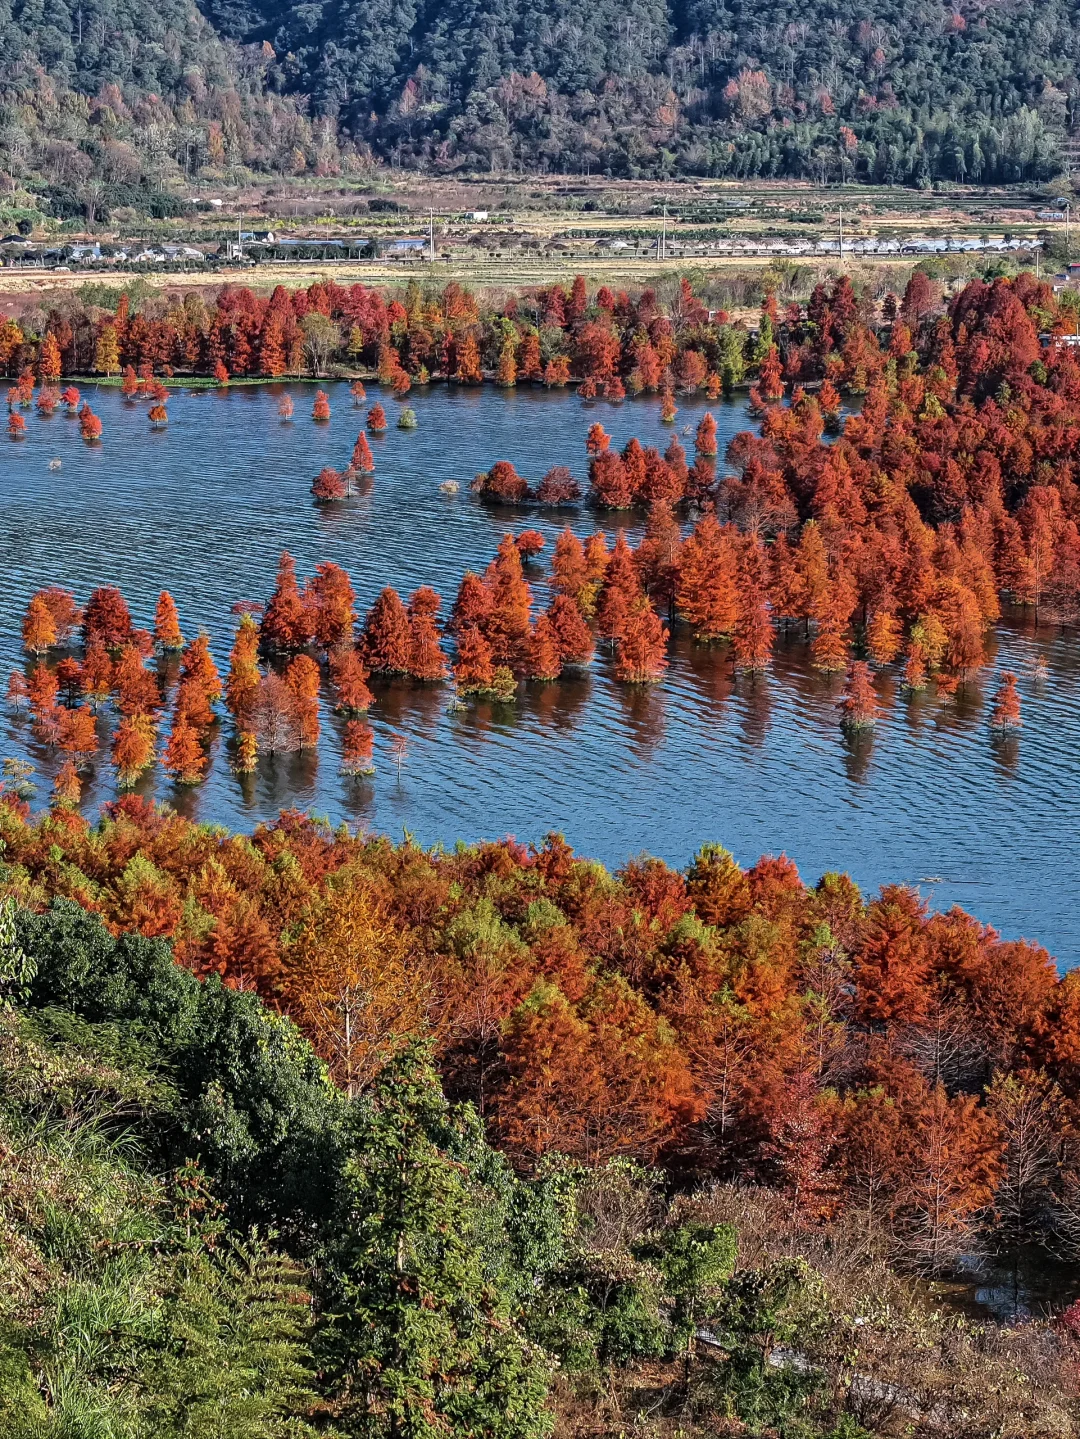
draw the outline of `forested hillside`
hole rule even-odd
[[[1048,179],[1061,168],[1060,148],[1074,120],[1080,59],[1074,7],[1065,1],[948,6],[936,0],[874,0],[862,6],[818,0],[796,7],[783,0],[667,0],[540,0],[526,7],[518,1],[328,0],[296,7],[279,0],[204,0],[201,14],[185,0],[98,0],[87,6],[64,0],[45,10],[18,0],[0,7],[0,53],[5,59],[0,121],[0,166],[10,182],[35,177],[49,184],[74,214],[93,182],[160,189],[171,177],[243,167],[289,173],[348,171],[380,156],[437,168],[587,170],[623,175],[777,176],[918,183],[944,179],[995,182]],[[105,194],[98,203],[131,201],[131,195]]]

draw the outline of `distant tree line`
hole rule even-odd
[[[46,13],[18,6],[0,16],[5,75],[0,97],[0,169],[13,184],[47,196],[54,215],[97,214],[141,200],[160,214],[171,180],[241,170],[328,175],[355,172],[379,157],[436,169],[579,171],[625,176],[781,177],[927,185],[934,181],[1039,182],[1056,174],[1075,119],[1080,55],[1072,8],[1061,0],[1034,7],[951,7],[932,0],[874,0],[870,6],[810,4],[794,12],[776,1],[698,0],[681,7],[655,0],[539,1],[527,9],[511,0],[485,5],[456,0],[432,9],[410,0],[374,5],[347,0],[296,7],[273,0],[206,0],[202,14],[184,0],[97,3],[92,14],[69,0],[61,0]]]

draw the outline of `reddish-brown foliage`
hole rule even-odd
[[[190,723],[183,711],[178,709],[175,715],[169,739],[162,757],[162,765],[178,784],[197,784],[203,779],[206,766],[206,756],[200,743],[196,729]]]
[[[155,611],[154,636],[159,646],[166,651],[175,651],[182,650],[184,646],[184,638],[180,628],[178,610],[175,602],[169,591],[161,591]]]
[[[260,640],[263,647],[272,652],[289,652],[302,648],[311,638],[311,624],[310,613],[301,596],[297,582],[295,561],[285,550],[280,558],[275,589],[265,611],[260,628]]]
[[[335,708],[343,714],[361,714],[368,710],[374,699],[367,684],[368,673],[357,651],[350,645],[345,645],[332,652],[330,659],[330,671],[336,698]]]
[[[373,474],[375,469],[375,463],[367,437],[362,430],[357,438],[352,453],[350,463],[350,469],[359,474]]]
[[[667,666],[666,649],[668,633],[647,600],[642,597],[636,601],[622,624],[616,648],[616,677],[624,682],[634,684],[649,684],[659,682]]]
[[[545,506],[556,507],[577,503],[581,494],[580,487],[567,466],[555,466],[543,476],[536,490],[536,501]]]
[[[1017,678],[1015,674],[1005,671],[1001,674],[999,687],[995,696],[990,718],[991,728],[1004,731],[1017,729],[1022,726],[1020,697],[1017,688]]]
[[[584,666],[592,660],[594,649],[593,636],[578,604],[566,594],[558,594],[552,601],[547,614],[559,652],[560,660],[563,665]]]
[[[317,499],[325,501],[332,501],[344,499],[347,493],[347,487],[343,475],[332,467],[324,467],[316,477],[311,486],[311,492]]]
[[[695,439],[695,447],[699,455],[707,457],[715,457],[717,453],[717,429],[715,420],[710,412],[706,412],[697,428]]]
[[[675,598],[678,609],[686,618],[696,639],[709,642],[734,633],[737,615],[737,555],[733,534],[720,526],[715,516],[709,513],[698,523],[693,532],[684,542],[681,549]]]
[[[499,460],[495,462],[491,469],[476,475],[471,485],[472,490],[483,497],[507,503],[521,502],[528,498],[530,493],[527,481],[518,474],[511,462]]]
[[[37,594],[30,599],[22,624],[23,647],[30,653],[37,655],[43,654],[57,644],[57,635],[56,626],[52,612],[42,596]]]
[[[490,689],[494,685],[495,671],[491,646],[476,626],[469,626],[460,630],[457,636],[457,660],[454,666],[454,679],[460,693],[483,692]]]
[[[516,536],[515,542],[522,558],[526,563],[536,558],[544,548],[546,543],[543,535],[538,531],[531,529],[526,529]]]
[[[412,633],[407,611],[398,594],[392,587],[385,587],[364,620],[363,643],[366,663],[373,672],[409,673],[412,645]]]
[[[858,660],[850,666],[839,706],[843,728],[854,730],[871,728],[876,724],[879,709],[868,664]]]
[[[528,644],[528,677],[535,680],[546,681],[557,679],[561,673],[562,667],[561,647],[557,633],[547,615],[541,614],[535,622]]]
[[[372,761],[374,738],[373,732],[368,725],[358,720],[350,720],[346,725],[343,735],[341,769],[343,773],[356,776],[373,773],[374,768]]]
[[[303,598],[309,612],[310,634],[315,644],[327,652],[351,639],[355,615],[355,596],[348,574],[335,563],[323,563],[316,566],[315,574],[306,584]]]
[[[84,642],[89,646],[99,641],[107,650],[117,650],[130,641],[133,633],[130,612],[121,592],[113,586],[102,586],[92,591],[85,608],[82,621]]]

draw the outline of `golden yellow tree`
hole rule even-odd
[[[386,913],[369,890],[347,879],[330,889],[310,912],[288,955],[290,1009],[351,1099],[368,1086],[389,1059],[424,1027],[429,984],[427,964],[411,944],[407,929]]]
[[[115,323],[107,320],[100,329],[95,347],[94,368],[95,373],[111,376],[119,373],[121,368],[120,361],[118,339]]]

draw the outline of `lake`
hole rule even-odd
[[[917,884],[934,908],[959,903],[1010,937],[1038,939],[1068,968],[1080,961],[1080,910],[1072,845],[1080,814],[1080,659],[1074,637],[1021,616],[1006,620],[988,644],[988,669],[947,708],[930,692],[908,699],[892,675],[877,679],[885,714],[872,735],[848,740],[836,724],[841,678],[813,671],[801,635],[781,636],[767,677],[734,680],[726,649],[702,650],[677,633],[665,684],[643,693],[617,685],[605,654],[587,677],[527,688],[513,707],[476,706],[450,712],[451,688],[374,683],[375,777],[357,782],[338,774],[340,723],[325,704],[320,754],[261,761],[254,776],[234,775],[219,735],[207,783],[182,791],[153,771],[140,789],[201,820],[247,829],[290,805],[400,837],[406,827],[423,844],[514,835],[526,841],[560,829],[577,850],[614,866],[643,849],[681,867],[707,839],[724,843],[743,864],[784,849],[809,882],[828,869],[847,870],[868,892],[891,880]],[[429,582],[443,595],[445,617],[464,569],[485,567],[505,530],[532,526],[549,537],[544,561],[568,517],[577,534],[618,527],[611,514],[491,509],[465,492],[472,475],[502,457],[534,482],[553,464],[567,464],[584,485],[586,428],[599,418],[620,448],[631,435],[663,447],[670,436],[655,399],[585,406],[565,393],[431,387],[408,396],[420,423],[414,432],[395,429],[397,405],[376,392],[356,411],[344,384],[330,384],[332,419],[321,426],[310,421],[313,385],[254,387],[172,395],[168,429],[151,433],[144,402],[129,405],[114,388],[86,391],[105,428],[101,446],[86,446],[71,418],[29,416],[25,441],[1,440],[0,656],[5,672],[21,660],[19,622],[29,594],[46,583],[70,586],[81,602],[98,583],[120,586],[138,623],[149,624],[160,588],[174,593],[188,637],[204,625],[224,674],[238,600],[268,598],[281,549],[292,551],[302,578],[320,561],[335,561],[350,572],[362,612],[385,583],[407,592]],[[308,486],[322,465],[345,466],[367,405],[381,397],[393,428],[372,440],[377,469],[370,492],[333,508],[314,504]],[[989,697],[1001,667],[1019,672],[1024,709],[1023,733],[1003,742],[986,728]],[[57,765],[21,717],[3,712],[1,753],[33,762],[44,798]],[[692,430],[707,407],[717,418],[721,446],[750,423],[744,402],[682,401],[675,426],[692,457]],[[111,768],[100,756],[83,792],[88,812],[114,795]],[[282,425],[275,406],[283,389],[295,397],[296,419]],[[397,735],[408,743],[400,777],[390,751]],[[537,600],[546,603],[541,566],[531,575]],[[462,483],[457,497],[439,493],[448,478]],[[1049,662],[1045,679],[1032,678],[1039,654]]]

